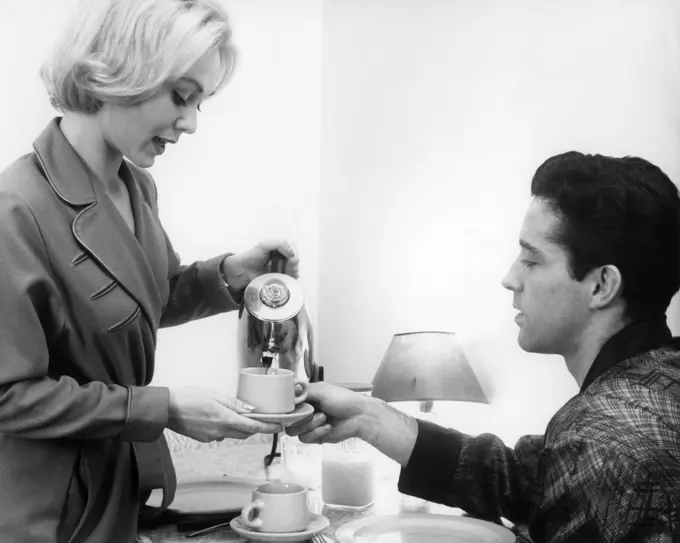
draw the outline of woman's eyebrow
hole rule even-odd
[[[202,86],[194,79],[190,77],[186,76],[183,76],[178,79],[181,81],[186,81],[195,85],[199,92],[199,93],[203,94],[204,90]]]

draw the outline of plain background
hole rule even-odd
[[[512,296],[499,283],[517,253],[517,235],[528,201],[532,172],[549,156],[572,149],[614,155],[639,155],[657,164],[676,182],[680,179],[680,56],[677,8],[669,0],[513,0],[225,0],[233,25],[240,63],[225,91],[205,104],[197,133],[169,149],[151,170],[159,187],[161,218],[184,262],[207,258],[220,252],[245,250],[262,238],[283,236],[293,240],[302,258],[301,279],[316,326],[318,357],[329,381],[370,381],[394,333],[422,330],[455,331],[491,400],[493,430],[509,441],[521,434],[542,432],[553,412],[578,390],[560,358],[527,354],[517,347]],[[44,55],[66,19],[74,0],[9,2],[0,19],[0,95],[4,120],[0,138],[0,168],[31,149],[30,145],[54,114],[37,73]],[[160,332],[155,384],[174,387],[190,383],[236,393],[236,315],[228,314]],[[668,318],[677,334],[680,311],[674,303]]]

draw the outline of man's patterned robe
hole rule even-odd
[[[402,470],[398,488],[401,492],[462,509],[476,517],[498,522],[502,516],[519,525],[526,525],[534,543],[661,543],[680,542],[680,339],[672,338],[663,317],[639,322],[623,329],[605,344],[590,370],[579,393],[557,412],[548,425],[545,435],[522,437],[512,449],[495,436],[484,434],[473,437],[419,420],[418,438],[408,466]]]

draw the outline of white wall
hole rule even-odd
[[[529,181],[536,167],[550,155],[570,149],[618,155],[635,153],[658,163],[677,182],[680,115],[677,42],[666,40],[666,30],[678,37],[671,0],[525,1],[479,0],[227,0],[242,58],[232,81],[222,94],[205,105],[197,133],[166,153],[152,170],[160,189],[161,217],[184,261],[207,257],[224,250],[242,251],[263,237],[280,234],[295,240],[303,259],[302,281],[318,324],[319,360],[331,381],[370,381],[393,333],[428,329],[456,331],[494,404],[495,429],[508,440],[524,432],[541,431],[550,416],[577,389],[559,359],[525,354],[517,347],[511,297],[498,283],[516,253],[517,234],[528,198]],[[0,168],[30,149],[31,142],[53,115],[36,72],[43,56],[74,0],[9,2],[0,19],[0,99],[4,105],[0,149]],[[213,386],[235,392],[235,315],[225,315],[160,332],[156,384]],[[268,190],[281,198],[281,208],[261,201]],[[670,318],[676,333],[680,319],[677,304]]]
[[[329,0],[323,6],[323,109],[319,326],[320,354],[329,381],[370,381],[394,333],[421,330],[456,331],[492,399],[499,433],[510,439],[523,432],[541,432],[553,412],[578,389],[559,358],[525,354],[518,348],[510,294],[498,284],[517,252],[518,233],[528,199],[531,176],[540,163],[551,155],[571,149],[615,155],[638,154],[658,164],[675,180],[680,180],[678,58],[665,33],[672,26],[670,3],[645,1],[525,1]]]
[[[232,21],[235,42],[240,52],[239,63],[232,80],[221,95],[202,107],[199,130],[151,170],[159,184],[161,216],[177,250],[187,262],[222,252],[246,250],[261,239],[283,236],[293,241],[301,257],[301,280],[312,315],[316,319],[318,280],[318,236],[319,136],[321,120],[321,4],[315,0],[297,0],[282,2],[275,0],[234,0],[225,2]],[[226,314],[160,332],[155,384],[174,386],[188,383],[205,386],[216,386],[232,394],[236,393],[236,314]]]
[[[205,103],[196,134],[185,138],[160,158],[151,170],[158,185],[161,218],[184,262],[207,258],[221,252],[246,250],[263,238],[283,236],[292,239],[302,257],[301,279],[314,317],[318,285],[318,197],[321,61],[321,3],[314,0],[260,0],[254,1],[234,0],[225,2],[234,27],[234,40],[240,51],[239,64],[232,80],[223,93]],[[65,20],[75,0],[33,0],[29,2],[7,2],[0,19],[0,101],[3,105],[3,129],[0,133],[0,169],[31,148],[31,144],[56,112],[50,108],[44,88],[37,74],[44,55]],[[160,332],[154,384],[172,386],[191,384],[209,386],[236,393],[236,314],[227,314]]]

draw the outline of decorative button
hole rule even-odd
[[[260,294],[260,299],[265,306],[272,308],[276,308],[286,304],[290,297],[290,292],[286,285],[278,279],[273,279],[272,281],[262,287]]]

